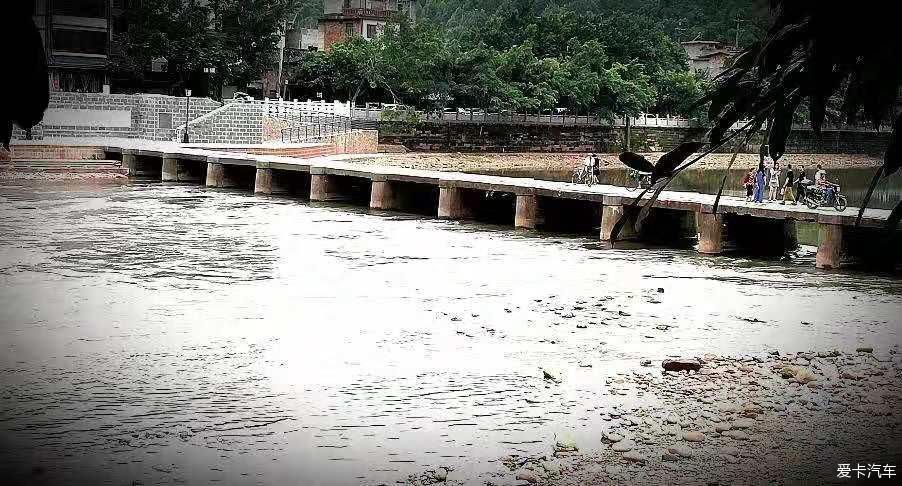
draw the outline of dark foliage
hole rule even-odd
[[[23,129],[29,129],[41,121],[49,100],[48,74],[46,60],[41,37],[32,19],[34,2],[15,2],[9,3],[0,8],[2,14],[0,22],[0,46],[4,47],[5,57],[3,61],[5,68],[4,72],[0,77],[0,92],[4,98],[0,106],[0,143],[8,149],[14,123]]]
[[[626,152],[620,155],[621,162],[637,171],[651,173],[651,182],[653,184],[662,179],[672,177],[678,166],[704,146],[704,142],[684,142],[674,149],[660,157],[657,162],[653,164],[642,156],[631,152]]]

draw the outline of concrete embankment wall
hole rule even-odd
[[[394,122],[378,122],[380,144],[401,145],[413,151],[466,152],[588,152],[615,153],[626,148],[626,130],[622,127],[588,126],[555,126],[500,124],[456,123],[443,124],[431,123],[410,124]],[[855,131],[823,131],[819,136],[809,130],[797,130],[792,132],[787,143],[787,153],[839,153],[880,155],[889,142],[889,132]],[[686,140],[699,140],[704,138],[705,130],[700,128],[655,127],[633,127],[630,131],[630,148],[635,151],[648,152],[667,150]],[[754,138],[744,151],[755,154],[764,136],[763,132]],[[725,146],[720,152],[731,152],[734,146]]]
[[[310,143],[284,144],[273,145],[269,144],[231,144],[220,142],[205,142],[197,141],[196,145],[190,144],[185,148],[196,148],[212,150],[219,152],[242,153],[261,155],[270,155],[303,158],[309,158],[345,154],[369,154],[378,152],[378,133],[374,130],[352,130],[352,131],[319,138]]]
[[[137,95],[55,92],[50,95],[49,105],[44,116],[44,121],[32,129],[32,136],[38,140],[57,137],[95,137],[140,138],[151,140],[170,140],[177,134],[174,128],[186,122],[186,100],[182,97],[141,94]],[[222,104],[207,98],[191,98],[189,118],[194,119],[219,108]],[[13,134],[13,139],[25,139],[25,131],[16,127]]]
[[[187,119],[193,122],[189,125],[192,142],[261,143],[263,137],[262,110],[257,104],[234,101],[224,104],[208,98],[191,98],[186,118],[186,99],[182,97],[144,94],[129,95],[118,94],[51,92],[48,108],[45,113],[43,121],[32,129],[32,137],[37,140],[46,140],[63,137],[70,138],[134,138],[158,141],[169,141],[178,138]],[[24,130],[15,127],[12,138],[22,140],[27,137]]]

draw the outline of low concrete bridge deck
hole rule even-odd
[[[355,155],[305,158],[220,152],[214,149],[188,148],[168,145],[155,147],[144,144],[138,148],[107,146],[102,148],[111,156],[119,155],[131,175],[159,175],[163,181],[204,183],[208,187],[250,187],[249,178],[256,194],[276,194],[289,192],[287,180],[298,175],[307,177],[300,192],[314,202],[342,199],[342,179],[358,180],[369,184],[369,204],[371,208],[384,210],[403,209],[401,193],[411,184],[431,186],[439,190],[435,213],[440,218],[468,219],[473,216],[481,200],[473,194],[504,193],[515,196],[513,220],[515,227],[533,229],[553,215],[543,212],[544,200],[576,201],[597,206],[600,211],[600,239],[609,241],[614,223],[623,216],[631,221],[620,235],[624,240],[642,237],[635,225],[635,209],[628,206],[639,193],[623,187],[604,185],[593,186],[531,179],[412,169],[367,163],[354,162]],[[889,214],[888,210],[867,209],[860,227],[854,227],[858,208],[849,208],[842,214],[831,208],[812,210],[802,205],[756,204],[740,198],[725,196],[721,200],[717,215],[712,214],[715,196],[708,194],[664,190],[653,206],[659,217],[641,226],[648,227],[663,219],[690,217],[695,220],[688,223],[664,225],[668,228],[691,227],[698,238],[698,249],[703,254],[720,254],[728,234],[740,235],[749,231],[730,230],[732,220],[734,227],[754,226],[752,238],[779,240],[781,251],[796,246],[795,221],[817,223],[819,239],[816,261],[818,268],[837,268],[854,245],[849,244],[852,234],[864,232],[879,233]]]

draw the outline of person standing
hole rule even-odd
[[[768,184],[769,188],[769,192],[768,199],[771,201],[776,201],[779,195],[780,187],[780,167],[778,162],[774,161],[770,169],[769,182]]]
[[[788,164],[785,182],[783,188],[783,200],[781,201],[781,205],[785,205],[785,204],[789,199],[796,205],[796,200],[795,196],[793,192],[794,183],[795,183],[793,170],[791,164]]]
[[[752,199],[754,188],[754,169],[750,168],[745,174],[742,179],[741,184],[745,187],[746,191],[746,201],[750,202]]]
[[[592,163],[592,173],[595,178],[595,182],[600,181],[600,159],[596,153],[591,153]]]
[[[802,167],[798,176],[796,183],[796,201],[804,201],[807,191],[807,186],[810,181],[807,177],[804,167]]]
[[[767,171],[764,163],[759,163],[759,166],[755,173],[755,184],[754,203],[763,203],[767,180]]]

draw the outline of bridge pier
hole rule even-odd
[[[516,194],[515,219],[514,225],[516,228],[531,229],[536,229],[538,222],[538,196],[531,194]]]
[[[137,167],[137,157],[133,151],[123,150],[122,153],[122,166],[127,169],[128,176],[132,176],[136,175]]]
[[[207,162],[207,171],[205,181],[205,185],[208,187],[224,187],[223,183],[225,178],[224,167],[221,163],[210,161]]]
[[[795,220],[787,219],[783,223],[783,233],[784,251],[792,251],[798,249],[799,245],[798,240],[798,228]]]
[[[256,170],[254,185],[254,193],[266,195],[275,194],[285,194],[289,192],[287,181],[282,180],[282,178],[277,172],[270,168],[258,167]]]
[[[244,184],[239,179],[236,167],[221,163],[217,161],[219,159],[210,159],[207,163],[207,170],[205,183],[207,187],[218,188],[231,188],[240,187]]]
[[[179,170],[179,160],[173,157],[165,156],[162,159],[162,171],[161,180],[164,182],[177,182],[179,179],[178,174]]]
[[[820,269],[838,269],[841,264],[844,251],[844,229],[841,225],[825,223],[818,223],[818,247],[816,257],[816,267]]]
[[[319,173],[311,171],[311,180],[309,201],[327,201],[339,198],[339,194],[337,190],[337,185],[334,176],[320,172]]]
[[[473,209],[467,202],[464,189],[450,186],[440,186],[437,216],[440,218],[451,219],[467,219],[473,216]]]
[[[399,196],[393,183],[383,178],[373,178],[371,183],[370,208],[378,210],[389,210],[398,209],[399,201]]]
[[[723,253],[723,241],[724,223],[722,215],[702,212],[696,212],[695,216],[698,239],[698,252],[702,254],[716,255]]]
[[[602,241],[611,242],[614,228],[621,217],[628,218],[627,222],[623,227],[617,237],[617,241],[632,240],[637,239],[639,235],[635,228],[635,224],[639,209],[623,205],[609,205],[605,204],[602,208],[601,221],[600,238]]]

